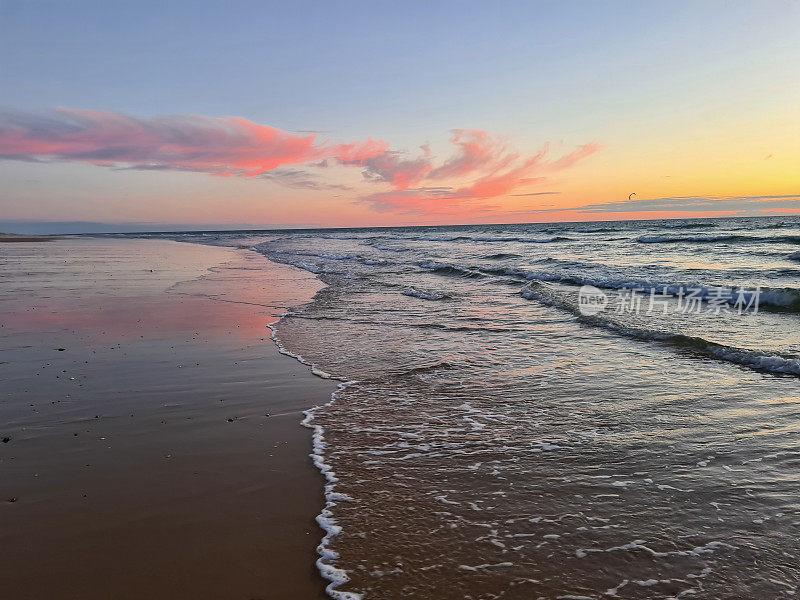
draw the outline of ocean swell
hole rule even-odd
[[[636,240],[640,243],[652,244],[661,243],[709,243],[726,242],[749,243],[771,243],[800,244],[800,236],[791,235],[777,236],[772,237],[731,234],[726,234],[722,235],[694,236],[654,235],[639,236]]]
[[[772,310],[791,312],[800,312],[800,288],[771,288],[767,287],[739,288],[732,288],[724,286],[712,286],[692,283],[659,282],[640,279],[619,278],[555,272],[538,271],[510,268],[481,268],[482,272],[495,275],[504,275],[532,281],[559,283],[578,286],[589,285],[604,289],[619,290],[623,289],[636,290],[646,294],[654,293],[678,296],[682,291],[685,295],[691,292],[696,296],[704,300],[717,296],[719,289],[726,289],[732,292],[727,303],[734,304],[741,300],[746,305],[757,298],[759,307],[767,307]]]
[[[739,348],[707,340],[701,337],[629,326],[600,315],[585,315],[580,312],[577,302],[565,294],[561,293],[548,284],[531,282],[521,291],[521,295],[528,300],[534,300],[569,311],[585,323],[601,327],[627,337],[645,341],[655,341],[694,352],[703,356],[737,364],[758,371],[800,377],[800,357],[792,356],[781,356],[760,351]]]

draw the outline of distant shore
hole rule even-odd
[[[40,242],[53,241],[61,238],[57,236],[49,236],[31,235],[2,233],[0,233],[0,243],[7,242]]]
[[[52,241],[2,248],[0,254],[10,271],[0,296],[0,378],[5,382],[0,397],[0,543],[5,551],[0,571],[0,588],[16,600],[50,598],[83,600],[210,599],[325,598],[324,583],[314,565],[321,532],[314,520],[323,505],[322,478],[310,461],[311,432],[300,425],[303,409],[326,402],[335,386],[310,374],[306,367],[278,353],[266,326],[290,306],[306,302],[321,285],[314,277],[247,251],[162,241],[4,236],[3,241]]]

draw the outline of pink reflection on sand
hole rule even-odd
[[[171,296],[166,294],[162,297],[144,297],[71,299],[45,303],[39,302],[36,306],[0,313],[0,321],[8,333],[29,332],[75,332],[91,339],[105,340],[138,337],[168,337],[176,333],[191,332],[220,335],[232,335],[239,338],[268,338],[269,331],[266,326],[275,318],[264,310],[259,312],[251,305],[217,301],[208,298],[187,296]]]
[[[248,251],[159,240],[80,239],[25,246],[7,244],[0,251],[7,267],[4,287],[0,292],[0,335],[27,333],[77,333],[85,340],[110,340],[138,338],[159,338],[195,333],[220,337],[260,339],[269,337],[268,325],[289,307],[303,302],[322,285],[310,274],[271,262],[261,255]]]

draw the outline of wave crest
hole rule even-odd
[[[648,235],[637,237],[639,243],[655,244],[653,243],[707,243],[726,242],[749,243],[771,243],[800,244],[800,236],[794,235],[788,235],[769,237],[733,234],[724,234],[720,235],[691,236],[659,235]]]
[[[471,278],[479,278],[484,276],[480,272],[474,269],[461,267],[459,266],[433,261],[424,261],[417,264],[422,268],[442,275],[444,275]]]
[[[748,350],[707,340],[701,337],[629,326],[598,315],[583,315],[574,301],[545,283],[531,282],[520,292],[524,298],[567,310],[578,317],[582,322],[601,327],[630,338],[648,341],[654,341],[689,350],[706,357],[737,364],[754,370],[783,375],[791,375],[800,377],[800,357],[776,355],[756,350]]]
[[[418,290],[412,287],[407,289],[402,292],[403,295],[413,297],[419,298],[419,299],[435,301],[444,299],[449,297],[445,294],[440,294],[433,292],[429,292]]]

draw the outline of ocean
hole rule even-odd
[[[325,531],[318,564],[333,598],[343,599],[724,598],[789,598],[798,595],[800,570],[800,217],[583,223],[147,234],[154,237],[249,248],[275,261],[313,272],[327,285],[309,304],[296,307],[272,327],[281,350],[311,365],[316,374],[342,382],[330,402],[307,412],[306,424],[314,429],[314,461],[327,478],[326,507],[318,520]]]

